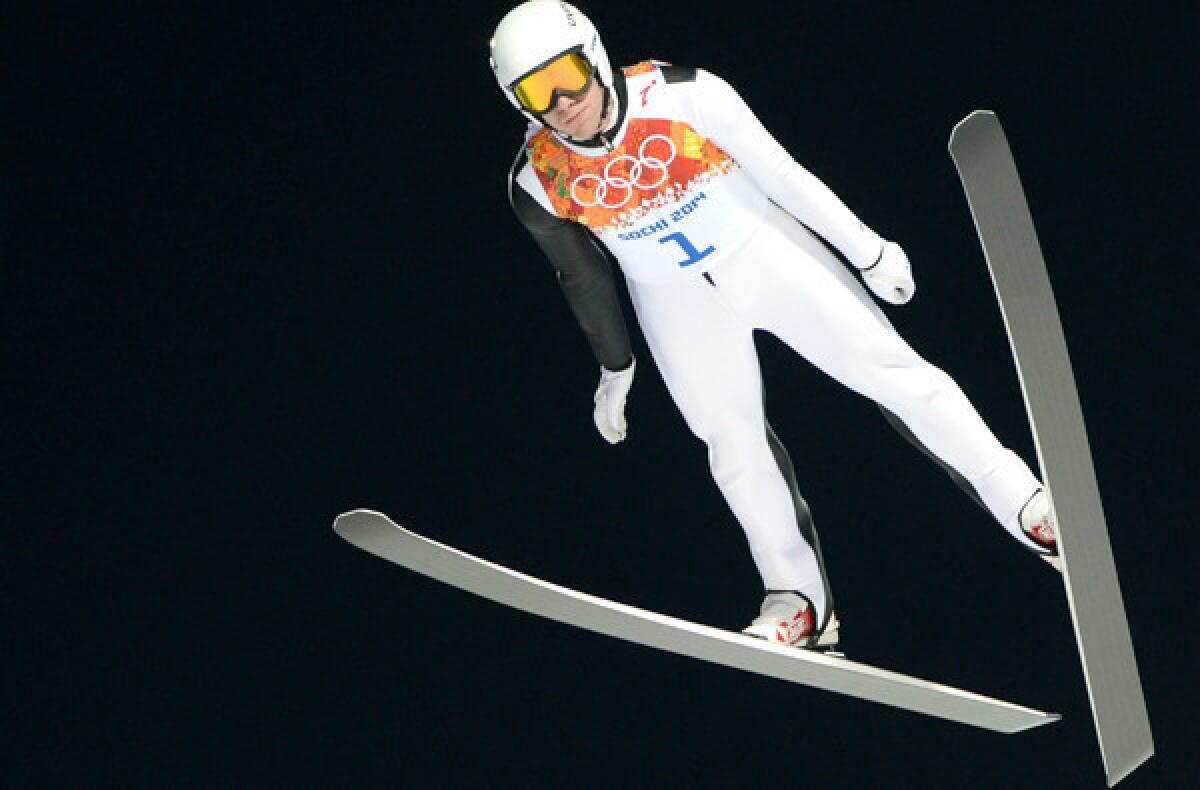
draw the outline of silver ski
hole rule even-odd
[[[954,127],[948,147],[959,173],[994,284],[1016,364],[1044,482],[1051,493],[1064,569],[1063,577],[1109,786],[1114,785],[1154,753],[1153,741],[1072,369],[1054,296],[1020,180],[1003,130],[992,111],[975,111]]]
[[[421,536],[397,525],[383,514],[368,510],[356,510],[340,515],[333,524],[337,534],[358,548],[447,584],[524,611],[620,639],[784,680],[1009,734],[1058,720],[1059,714],[1048,713],[812,651],[774,645],[761,640],[626,605],[556,585],[498,565]]]

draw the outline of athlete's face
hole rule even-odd
[[[603,91],[597,80],[593,79],[587,90],[577,97],[559,96],[553,107],[541,116],[553,129],[570,137],[578,139],[587,139],[592,137],[598,132],[602,114],[604,110]]]

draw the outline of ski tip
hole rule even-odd
[[[997,122],[995,112],[991,110],[980,109],[976,109],[962,119],[954,126],[950,136],[949,145],[952,149],[955,144],[956,138],[964,128],[975,123],[989,121],[993,123]]]
[[[355,522],[359,522],[366,518],[373,519],[382,517],[386,518],[381,512],[363,508],[358,508],[338,514],[333,523],[333,530],[340,536],[345,537],[346,532]]]

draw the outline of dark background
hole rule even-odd
[[[158,10],[14,11],[12,160],[5,192],[5,543],[2,580],[17,664],[7,675],[9,774],[19,784],[533,786],[747,786],[765,781],[839,787],[1102,787],[1103,775],[1062,586],[882,422],[872,406],[828,381],[770,337],[760,341],[771,422],[792,453],[803,490],[817,516],[851,658],[1064,714],[1061,723],[1007,737],[669,655],[518,613],[410,573],[347,546],[329,528],[337,512],[367,505],[432,538],[548,580],[696,621],[740,629],[756,611],[761,589],[742,537],[635,329],[639,376],[629,403],[630,440],[613,449],[597,436],[589,417],[597,370],[544,261],[512,217],[503,194],[523,124],[498,91],[486,63],[486,41],[508,3],[294,7],[220,4]],[[975,107],[997,110],[1013,147],[1062,311],[1159,753],[1123,787],[1184,785],[1188,704],[1194,704],[1191,554],[1195,255],[1191,107],[1194,15],[1183,4],[819,3],[654,4],[587,4],[616,65],[651,57],[707,68],[729,79],[782,142],[873,227],[907,247],[920,288],[911,306],[888,311],[905,337],[957,379],[1000,438],[1036,464],[1004,330],[946,143],[951,126]]]

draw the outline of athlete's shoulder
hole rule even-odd
[[[530,124],[526,131],[518,148],[509,171],[510,180],[516,177],[520,170],[529,165],[528,150],[529,142],[536,130],[533,124]]]
[[[545,165],[547,160],[558,158],[554,155],[564,148],[561,142],[544,127],[531,123],[526,130],[524,137],[517,151],[516,156],[510,169],[510,176],[514,177],[524,168],[536,169],[539,164]]]
[[[557,169],[563,166],[567,158],[565,148],[558,139],[545,128],[531,123],[526,131],[525,138],[517,152],[508,175],[508,194],[510,203],[520,219],[532,231],[545,230],[562,222],[549,202],[543,180],[552,180]]]
[[[547,143],[558,143],[557,139],[545,126],[531,122],[527,125],[521,146],[521,150],[527,150],[533,147],[543,145]]]
[[[622,68],[623,75],[628,79],[651,73],[657,73],[661,74],[665,83],[670,84],[693,82],[696,78],[697,69],[693,67],[676,66],[666,61],[654,59],[649,59]]]
[[[549,179],[555,178],[557,172],[565,169],[569,161],[569,151],[562,141],[547,128],[540,127],[527,136],[518,154],[517,160],[521,167],[527,167],[540,178]]]

